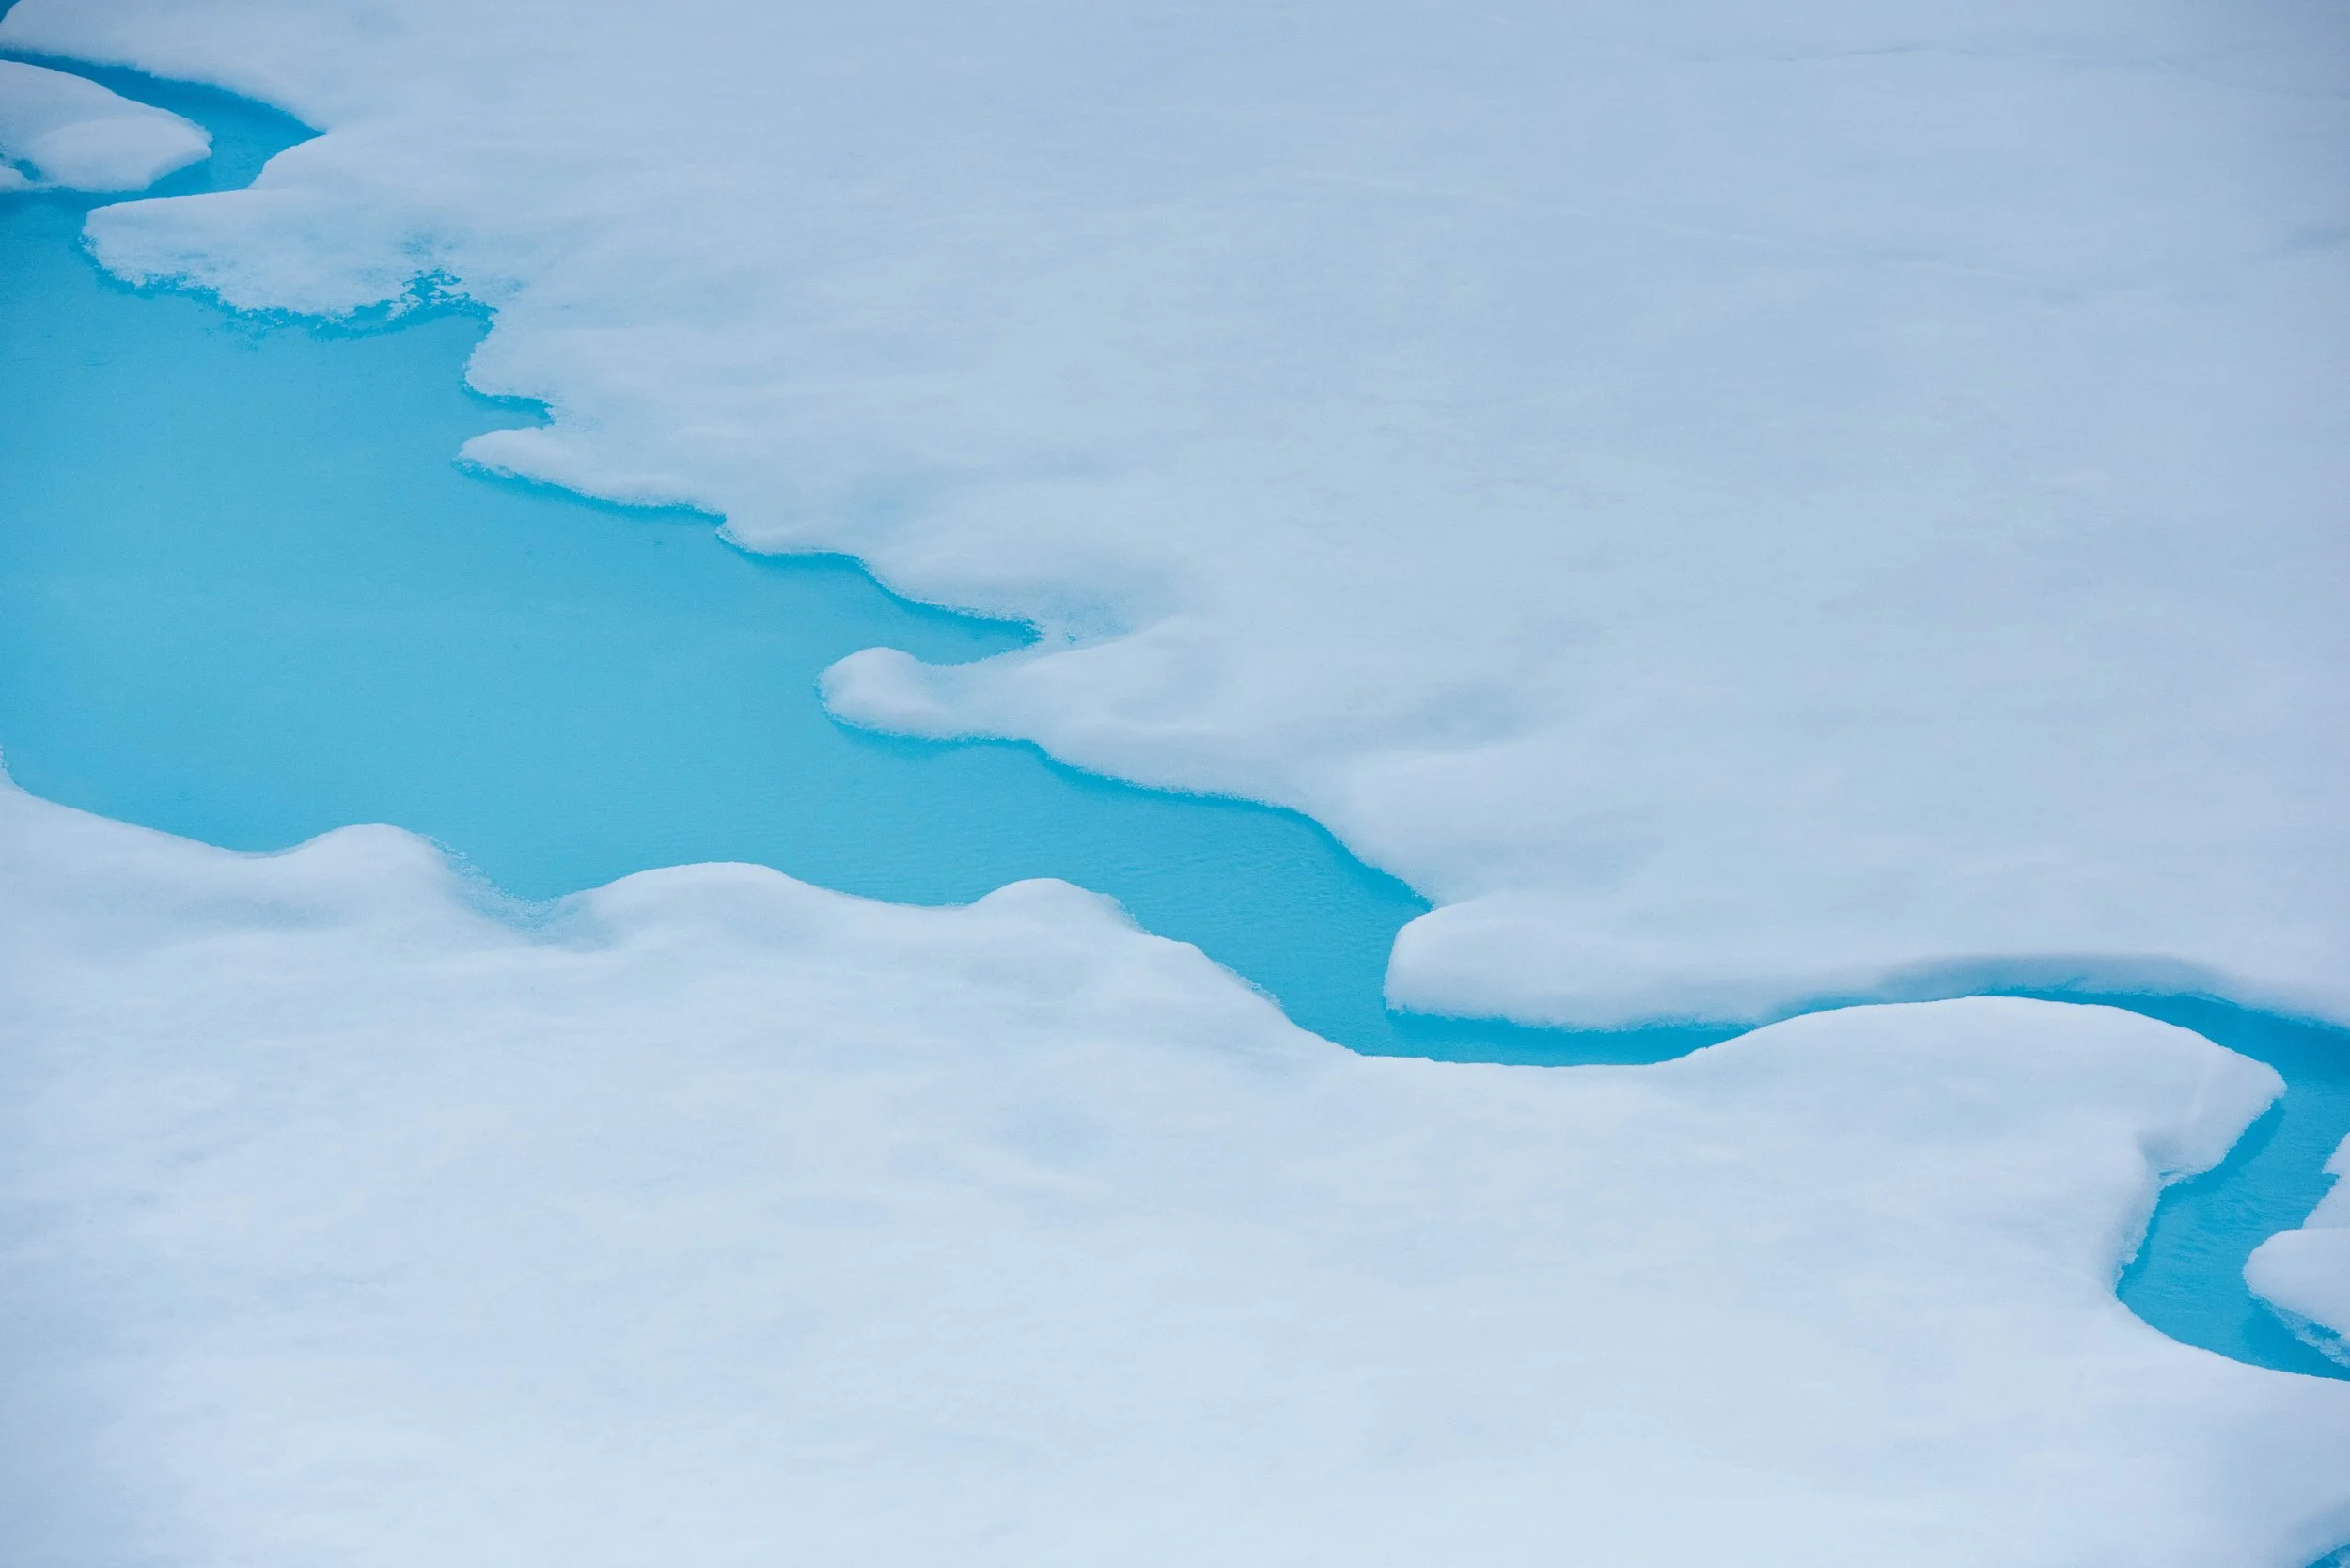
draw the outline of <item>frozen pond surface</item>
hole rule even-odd
[[[1723,1037],[1717,1028],[1582,1034],[1396,1017],[1381,1007],[1381,979],[1393,933],[1428,905],[1293,812],[1131,788],[1054,765],[1026,746],[931,745],[864,735],[827,719],[814,696],[818,672],[848,652],[886,644],[935,662],[983,657],[1023,643],[1026,632],[900,601],[846,559],[761,559],[725,545],[705,516],[625,510],[462,473],[449,457],[468,435],[531,416],[463,392],[461,367],[481,329],[472,315],[422,312],[397,326],[346,330],[232,318],[198,300],[117,286],[78,249],[82,197],[0,197],[0,373],[14,389],[0,443],[0,746],[21,785],[63,803],[236,849],[276,850],[347,823],[389,822],[436,839],[512,897],[549,899],[650,867],[711,860],[760,861],[813,883],[892,902],[958,903],[1021,877],[1057,876],[1114,896],[1148,929],[1191,942],[1273,994],[1299,1023],[1362,1051],[1546,1063],[1660,1060]],[[2276,1065],[2292,1090],[2221,1169],[2170,1192],[2122,1297],[2173,1336],[2253,1363],[2335,1372],[2247,1294],[2239,1272],[2252,1246],[2298,1221],[2325,1192],[2324,1159],[2350,1125],[2350,1035],[2196,998],[2112,998]],[[301,127],[223,96],[96,71],[109,85],[211,126],[215,156],[159,191],[240,185]]]

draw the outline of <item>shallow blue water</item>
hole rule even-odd
[[[817,884],[904,902],[960,903],[1022,876],[1055,875],[1115,896],[1149,929],[1191,942],[1272,993],[1299,1023],[1362,1051],[1541,1063],[1663,1060],[1734,1031],[1703,1027],[1584,1034],[1390,1015],[1379,999],[1392,933],[1427,906],[1409,887],[1357,862],[1307,818],[1257,805],[1138,790],[1057,766],[1024,745],[935,745],[869,736],[831,723],[813,695],[817,672],[851,651],[885,644],[945,662],[1019,647],[1026,633],[894,599],[844,558],[757,558],[722,544],[706,516],[626,510],[461,472],[449,458],[466,436],[533,415],[462,392],[460,370],[482,322],[447,310],[374,331],[239,319],[193,298],[113,284],[78,249],[84,201],[45,195],[0,202],[0,746],[17,781],[43,797],[233,848],[277,849],[346,823],[390,822],[437,839],[512,895],[545,899],[653,866],[722,859],[761,861]],[[2293,1092],[2219,1172],[2172,1190],[2121,1291],[2141,1316],[2182,1340],[2267,1366],[2337,1374],[2248,1295],[2239,1270],[2257,1241],[2297,1221],[2324,1192],[2323,1159],[2350,1124],[2350,1035],[2193,998],[2107,998],[2187,1026],[2280,1067]],[[94,71],[109,86],[198,118],[215,132],[215,158],[163,189],[236,187],[303,128],[236,99]]]

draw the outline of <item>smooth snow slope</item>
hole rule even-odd
[[[1408,1006],[1596,1025],[1658,1016],[1760,1017],[1819,995],[1917,994],[2013,979],[2196,989],[2342,1016],[2349,1006],[2341,497],[2349,487],[2350,20],[2330,4],[1583,4],[760,6],[734,0],[589,8],[544,0],[23,0],[0,40],[218,82],[289,107],[330,133],[278,158],[253,191],[113,208],[91,226],[101,257],[132,276],[186,275],[245,306],[341,312],[433,282],[497,307],[475,382],[551,400],[556,424],[472,442],[477,460],[611,496],[691,499],[760,547],[847,549],[912,594],[1041,622],[1040,648],[953,671],[859,654],[828,685],[844,715],[920,732],[1022,734],[1089,768],[1298,806],[1443,904],[1399,942],[1390,995]]]
[[[744,866],[649,872],[573,902],[536,933],[486,918],[426,844],[388,829],[347,829],[284,856],[240,856],[70,811],[0,790],[0,942],[24,961],[1,995],[0,1521],[12,1568],[132,1560],[208,1565],[1018,1564],[1945,1564],[1952,1568],[2298,1568],[2350,1535],[2350,1385],[2254,1370],[2165,1340],[2110,1294],[2160,1177],[2210,1165],[2277,1090],[2272,1073],[2184,1031],[2107,1009],[1984,999],[1813,1015],[1660,1067],[1543,1070],[1360,1058],[1298,1031],[1232,978],[1063,883],[1020,883],[960,911],[870,904]]]

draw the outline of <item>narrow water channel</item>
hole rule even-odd
[[[1682,1027],[1588,1034],[1397,1015],[1381,1005],[1382,979],[1393,933],[1429,906],[1298,814],[1252,804],[1141,790],[1056,765],[1026,745],[928,744],[869,735],[831,722],[814,695],[818,672],[848,652],[887,644],[936,662],[979,658],[1024,643],[1026,629],[919,606],[886,593],[852,560],[756,557],[723,544],[707,516],[624,510],[462,472],[450,457],[466,436],[532,416],[464,392],[461,368],[484,322],[446,310],[368,329],[238,317],[181,293],[132,290],[102,275],[78,243],[88,198],[37,193],[0,198],[0,749],[19,784],[52,800],[230,848],[279,849],[347,823],[388,822],[435,839],[512,896],[549,899],[650,867],[711,860],[760,861],[818,885],[901,902],[960,903],[1023,877],[1055,875],[1115,897],[1148,929],[1190,942],[1272,994],[1299,1024],[1362,1052],[1555,1065],[1665,1060],[1732,1032]],[[2248,1295],[2239,1271],[2257,1242],[2297,1222],[2324,1193],[2323,1161],[2350,1124],[2350,1033],[2195,998],[2071,996],[2179,1022],[2283,1071],[2292,1091],[2218,1171],[2171,1189],[2119,1291],[2145,1320],[2182,1341],[2272,1368],[2342,1376]],[[239,187],[304,127],[221,93],[90,70],[107,86],[195,118],[213,132],[215,155],[153,194]]]

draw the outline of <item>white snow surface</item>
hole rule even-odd
[[[1811,1015],[1660,1067],[1549,1070],[1360,1058],[1300,1032],[1234,978],[1066,884],[1016,884],[964,910],[870,904],[739,865],[651,871],[571,902],[533,926],[499,922],[424,842],[386,828],[346,829],[280,856],[238,856],[72,812],[0,789],[0,1525],[11,1568],[155,1561],[189,1568],[720,1564],[1500,1564],[2298,1568],[2350,1535],[2350,1385],[2253,1369],[2167,1340],[2119,1305],[2111,1287],[2164,1178],[2211,1165],[2280,1089],[2273,1073],[2182,1030],[2107,1009],[1982,998]]]
[[[90,223],[99,255],[128,276],[189,278],[239,306],[337,313],[407,295],[421,275],[495,307],[474,383],[550,401],[555,423],[472,442],[476,462],[617,498],[694,501],[757,548],[847,550],[916,596],[1035,620],[1038,648],[953,670],[875,651],[837,666],[826,690],[844,716],[922,733],[1031,736],[1066,760],[1134,779],[1295,805],[1442,904],[1399,943],[1389,994],[1412,1007],[1598,1025],[1658,1016],[1768,1017],[1814,997],[1942,996],[2006,977],[2215,990],[2259,1004],[2350,1016],[2343,495],[2350,493],[2350,10],[2316,0],[1991,0],[1985,4],[1326,0],[596,5],[541,0],[22,0],[0,40],[222,84],[289,108],[329,133],[275,159],[250,192],[111,206]]]
[[[2350,1361],[2350,1139],[2344,1139],[2325,1168],[2337,1181],[2301,1228],[2270,1237],[2251,1253],[2245,1271],[2248,1285],[2258,1295],[2281,1309],[2287,1321],[2303,1329],[2313,1342],[2335,1358]]]
[[[202,160],[210,151],[210,134],[182,117],[124,98],[86,78],[25,62],[0,60],[0,192],[44,185],[105,193],[143,190],[165,174]]]

